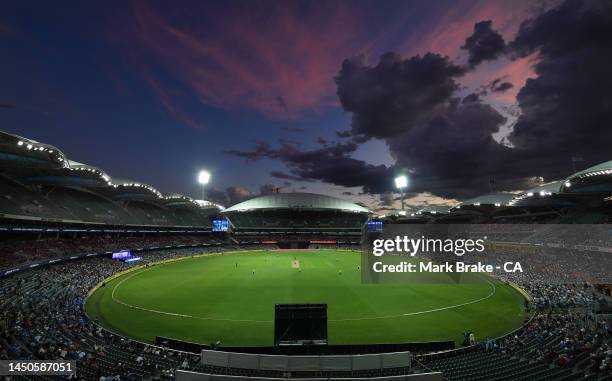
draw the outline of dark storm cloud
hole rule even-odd
[[[344,109],[352,114],[352,134],[378,138],[387,138],[404,132],[407,127],[416,123],[421,119],[428,116],[432,109],[445,103],[458,88],[455,78],[463,73],[464,69],[452,63],[445,57],[431,53],[422,56],[415,56],[409,59],[403,59],[395,53],[387,53],[381,57],[377,66],[367,66],[363,56],[345,60],[339,74],[335,79],[337,86],[337,93]]]
[[[328,143],[326,139],[322,137],[318,137],[317,140],[318,143],[322,145],[326,145]]]
[[[474,67],[484,61],[497,59],[505,50],[505,43],[503,37],[496,31],[492,29],[492,21],[489,20],[479,22],[474,25],[474,33],[466,39],[465,43],[461,48],[468,52],[468,62],[470,67]]]
[[[506,76],[498,78],[493,80],[478,88],[474,94],[480,98],[481,96],[485,96],[490,93],[503,93],[509,90],[515,86],[512,83],[505,80]]]
[[[272,194],[279,193],[280,189],[279,187],[273,184],[263,184],[262,186],[261,184],[259,191],[259,195],[268,195]]]
[[[255,197],[277,193],[282,189],[278,186],[273,184],[261,184],[257,192],[252,192],[251,190],[238,186],[232,186],[227,188],[223,191],[212,188],[206,190],[206,198],[211,201],[218,203],[225,206],[231,206]],[[290,187],[293,183],[285,182],[282,184],[286,187]],[[304,190],[304,187],[300,188]]]
[[[477,101],[459,105],[452,103],[441,112],[431,116],[427,121],[412,128],[405,133],[387,140],[391,152],[397,160],[398,165],[410,168],[412,173],[410,189],[417,192],[428,191],[440,196],[449,197],[466,197],[474,194],[487,192],[489,179],[493,178],[511,154],[511,150],[495,141],[492,136],[506,120],[502,115],[489,105]],[[514,176],[510,172],[506,176]]]
[[[361,144],[366,142],[371,138],[365,134],[358,134],[352,136],[352,141],[357,144]]]
[[[537,153],[543,165],[548,165],[555,169],[548,172],[552,175],[560,175],[566,172],[571,156],[577,155],[585,157],[588,165],[610,159],[612,140],[612,78],[609,71],[612,66],[612,3],[605,1],[595,1],[587,2],[570,0],[522,23],[515,39],[510,45],[511,54],[522,57],[535,53],[539,59],[533,68],[538,77],[529,80],[516,96],[521,112],[513,131],[508,138],[512,144],[524,151],[525,156]]]
[[[8,103],[0,103],[0,108],[7,109],[15,109],[17,107],[16,104]]]
[[[501,93],[513,88],[513,84],[509,82],[503,82],[499,83],[495,83],[491,88],[491,91]]]
[[[263,158],[272,156],[273,152],[270,145],[264,142],[258,142],[254,151],[227,150],[224,151],[224,153],[242,158],[249,162],[257,161]]]
[[[581,51],[588,47],[610,47],[610,10],[612,6],[608,0],[595,0],[587,2],[580,0],[566,0],[559,6],[548,10],[522,22],[516,37],[509,45],[510,50],[515,56],[524,57],[536,52],[549,59],[562,57],[571,52]]]
[[[463,98],[462,103],[471,103],[478,102],[480,101],[480,97],[479,94],[475,93],[471,93],[469,94]]]
[[[304,129],[300,128],[292,127],[281,127],[281,130],[287,132],[304,132]]]
[[[205,192],[205,199],[222,205],[227,206],[229,202],[229,199],[226,191],[221,190],[214,188],[207,188]]]
[[[249,199],[255,196],[252,192],[247,189],[242,187],[233,186],[227,188],[226,191],[228,199],[228,205],[233,205],[238,203]]]
[[[337,137],[340,138],[350,138],[351,136],[352,135],[350,130],[344,130],[342,131],[337,131],[335,132]]]
[[[376,66],[367,66],[360,60],[345,61],[336,80],[341,102],[346,111],[352,112],[352,133],[383,139],[387,144],[398,168],[405,168],[411,178],[411,191],[431,191],[443,196],[455,196],[488,190],[489,177],[496,173],[496,165],[509,154],[508,149],[494,141],[492,136],[507,120],[492,107],[481,103],[478,94],[469,95],[462,102],[454,95],[459,88],[457,80],[465,71],[444,57],[430,53],[422,57],[416,56],[405,60],[394,54],[385,54]],[[383,191],[391,191],[393,182],[389,181]]]
[[[302,181],[306,179],[311,181],[316,180],[346,187],[360,186],[368,192],[378,193],[385,190],[393,179],[393,173],[391,169],[383,165],[371,165],[362,160],[354,159],[349,156],[359,147],[353,141],[331,144],[317,149],[307,150],[301,150],[297,145],[282,143],[278,149],[270,149],[268,145],[265,149],[257,149],[251,152],[235,151],[225,152],[228,154],[255,160],[266,158],[279,160],[285,164],[289,170],[291,176]]]
[[[273,171],[269,174],[273,177],[280,179],[290,180],[294,181],[309,182],[313,181],[313,180],[296,176],[279,171]]]

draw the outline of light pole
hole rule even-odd
[[[208,184],[209,181],[211,176],[210,173],[204,170],[203,170],[199,172],[198,177],[198,183],[201,184],[202,188],[202,199],[204,202],[204,191],[206,184]]]
[[[404,190],[407,186],[408,184],[408,180],[406,176],[405,175],[401,175],[395,178],[395,186],[400,190],[401,194],[401,205],[403,211],[404,209]]]

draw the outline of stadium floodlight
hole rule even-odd
[[[408,180],[407,176],[403,175],[399,176],[395,178],[395,183],[396,187],[400,190],[401,196],[401,205],[403,211],[405,209],[404,202],[404,190],[407,186],[408,184]]]
[[[398,189],[402,189],[407,187],[408,180],[406,176],[404,175],[402,175],[395,178],[395,184]]]
[[[202,188],[202,200],[204,200],[205,190],[205,185],[209,183],[210,179],[211,176],[209,172],[205,170],[201,170],[198,175],[198,181]]]
[[[210,173],[204,170],[203,170],[199,172],[198,178],[198,182],[203,185],[209,184],[208,183],[209,181],[211,176]]]

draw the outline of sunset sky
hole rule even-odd
[[[71,159],[102,168],[112,176],[137,180],[164,191],[199,196],[196,174],[202,167],[213,173],[207,196],[226,205],[277,188],[328,194],[360,202],[375,210],[398,206],[397,194],[391,194],[395,174],[409,173],[408,204],[415,208],[432,203],[450,203],[487,192],[520,190],[572,174],[571,157],[582,157],[581,167],[612,159],[612,103],[610,71],[612,59],[612,13],[609,1],[579,1],[317,1],[222,1],[4,2],[0,20],[0,129],[57,146]]]

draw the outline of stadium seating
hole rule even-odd
[[[102,194],[90,189],[67,187],[46,187],[24,184],[5,176],[0,176],[0,215],[6,215],[15,218],[32,218],[56,220],[62,220],[66,222],[95,223],[119,225],[160,226],[202,227],[210,227],[210,219],[209,214],[217,212],[213,209],[202,209],[193,205],[178,207],[167,207],[153,200],[145,201],[121,201],[113,200]]]
[[[75,359],[79,362],[79,376],[84,379],[98,379],[102,376],[122,375],[122,379],[141,379],[151,377],[158,379],[172,379],[176,369],[249,377],[286,377],[286,373],[280,371],[228,368],[201,364],[198,355],[174,351],[136,342],[104,330],[84,316],[82,304],[89,289],[104,278],[129,266],[106,258],[90,258],[31,270],[0,279],[0,358]],[[609,380],[612,353],[608,348],[612,344],[609,315],[594,316],[583,312],[590,306],[608,298],[590,286],[558,286],[554,288],[531,285],[530,292],[550,301],[538,307],[537,315],[520,331],[497,340],[450,352],[417,355],[411,368],[372,369],[360,371],[292,372],[291,377],[329,377],[346,378],[387,376],[441,371],[448,380]],[[159,250],[144,254],[145,261],[157,261],[220,248]],[[100,238],[83,240],[80,246],[48,245],[46,251],[107,249],[111,242]],[[185,237],[165,237],[160,240],[149,241],[134,237],[125,239],[124,244],[136,246],[144,244],[177,245],[190,241]],[[233,250],[232,245],[220,250]]]

